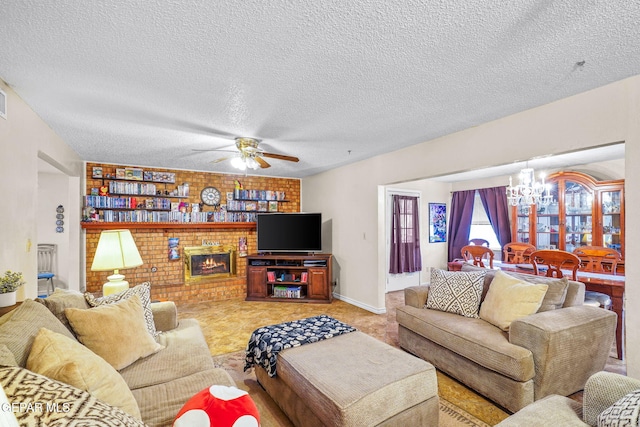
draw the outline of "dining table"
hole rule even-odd
[[[616,340],[616,353],[618,359],[623,360],[624,354],[624,300],[625,276],[612,274],[582,271],[578,270],[576,280],[585,284],[586,290],[604,293],[610,296],[612,301],[612,309],[617,315]],[[501,261],[494,261],[494,267],[501,270],[528,274],[535,274],[532,264],[515,264],[505,263]],[[571,279],[571,271],[567,270],[565,274]],[[545,275],[546,273],[540,270],[539,275]]]

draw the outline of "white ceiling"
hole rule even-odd
[[[226,153],[191,151],[206,148],[230,148],[236,135],[262,138],[264,151],[300,157],[299,164],[270,158],[271,168],[257,171],[263,175],[301,177],[438,137],[613,82],[640,73],[640,2],[636,0],[523,0],[515,2],[484,0],[397,1],[383,0],[331,0],[296,2],[283,0],[147,1],[103,0],[99,2],[40,0],[7,0],[0,12],[0,75],[84,160],[216,172],[237,172],[226,162],[211,164]]]

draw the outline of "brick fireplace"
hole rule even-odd
[[[153,299],[180,302],[214,301],[246,297],[246,261],[238,252],[239,239],[246,239],[249,254],[256,251],[256,237],[255,226],[228,223],[228,227],[211,228],[206,225],[200,227],[196,224],[154,224],[116,223],[117,228],[130,229],[145,264],[139,267],[123,271],[132,286],[147,281],[151,282],[151,294]],[[191,204],[200,202],[200,192],[207,186],[217,187],[223,195],[223,204],[226,200],[226,193],[233,192],[237,182],[240,181],[245,189],[261,189],[286,192],[288,202],[279,204],[279,212],[296,212],[300,210],[300,179],[295,179],[221,174],[202,172],[178,170],[154,169],[145,167],[145,171],[168,171],[176,174],[176,183],[190,183],[190,194],[188,199],[179,199]],[[234,248],[236,273],[225,276],[210,276],[197,280],[185,280],[184,267],[184,248],[202,245],[204,241],[216,242],[218,246]],[[90,271],[91,265],[102,228],[99,223],[84,229],[86,249],[86,289],[90,292],[99,293],[110,272]],[[93,188],[99,188],[105,181],[91,177],[93,167],[102,167],[104,172],[113,173],[117,165],[97,163],[87,163],[86,172],[86,194],[90,194]],[[177,238],[179,242],[178,249],[181,256],[177,259],[171,259],[167,256],[169,238]],[[215,211],[214,207],[202,205],[202,212]]]
[[[234,248],[230,246],[225,247],[221,246],[197,246],[193,247],[185,247],[183,252],[184,272],[184,280],[187,284],[204,279],[225,278],[236,276],[236,252]]]

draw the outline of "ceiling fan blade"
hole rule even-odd
[[[235,150],[216,149],[192,149],[192,151],[199,152],[223,152],[236,153],[239,151]]]
[[[260,155],[264,157],[274,158],[277,159],[295,162],[299,162],[299,158],[292,156],[270,153],[265,152],[261,152]]]
[[[222,162],[229,159],[229,157],[225,157],[217,159],[216,159],[210,162],[214,164]]]
[[[261,168],[269,168],[271,165],[259,156],[255,156],[254,159],[257,161]]]

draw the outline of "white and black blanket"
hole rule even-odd
[[[244,371],[246,371],[255,365],[262,366],[271,378],[276,376],[276,368],[277,354],[283,350],[323,340],[350,332],[355,331],[356,329],[327,315],[320,315],[299,320],[261,327],[255,330],[250,337],[246,350]]]

